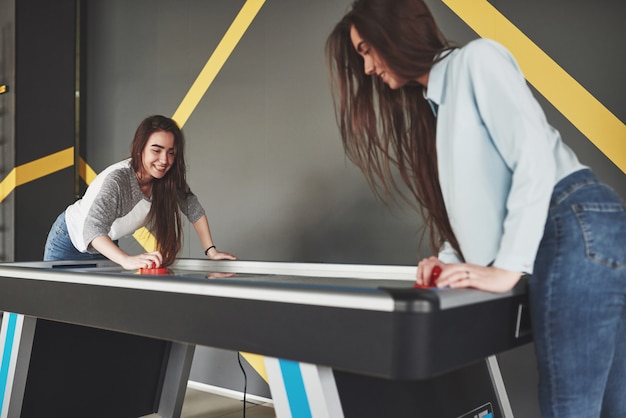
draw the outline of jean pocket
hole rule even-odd
[[[573,205],[572,207],[582,231],[585,243],[586,255],[590,259],[615,269],[626,267],[626,210],[624,206],[618,203],[587,203]]]

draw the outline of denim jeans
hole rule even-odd
[[[538,394],[543,418],[587,418],[596,417],[611,418],[626,417],[626,206],[619,196],[607,186],[599,182],[590,170],[585,169],[574,173],[559,182],[554,189],[543,238],[540,245],[530,283],[531,312],[540,379]]]
[[[65,212],[62,212],[57,218],[51,228],[46,241],[43,260],[45,261],[68,260],[97,260],[106,259],[102,254],[93,254],[80,252],[72,243],[68,232],[65,217]]]

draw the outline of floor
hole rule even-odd
[[[235,399],[210,393],[192,388],[188,388],[186,394],[181,415],[181,418],[243,418],[243,401],[239,399]],[[246,418],[275,418],[274,410],[271,404],[259,404],[248,402],[246,404]],[[159,415],[152,414],[141,418],[159,418]]]

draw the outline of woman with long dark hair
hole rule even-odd
[[[543,417],[626,417],[626,205],[615,192],[598,180],[589,168],[583,165],[548,121],[528,86],[513,56],[501,44],[482,38],[458,48],[444,38],[426,4],[420,0],[357,0],[328,37],[326,49],[338,122],[346,155],[361,169],[377,197],[394,199],[397,193],[416,204],[423,215],[434,255],[418,262],[417,284],[456,288],[470,287],[493,292],[506,292],[516,285],[524,273],[530,274],[531,313],[540,375],[540,403]],[[442,269],[436,283],[430,283],[434,267]]]
[[[184,135],[174,120],[160,115],[145,118],[137,129],[131,145],[131,157],[108,167],[94,179],[81,199],[72,204],[57,218],[47,238],[43,260],[74,260],[107,258],[129,270],[144,268],[166,267],[174,262],[182,244],[182,230],[181,211],[192,224],[205,250],[205,255],[211,259],[237,259],[232,254],[218,251],[213,242],[205,212],[187,184],[184,154]],[[133,232],[146,225],[155,236],[157,244],[156,251],[130,256],[116,245],[116,240]]]

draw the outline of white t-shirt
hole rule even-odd
[[[110,166],[100,173],[89,186],[82,198],[68,207],[65,212],[66,223],[72,243],[81,252],[97,252],[89,244],[98,236],[108,235],[114,241],[133,233],[139,228],[146,225],[147,217],[151,207],[151,201],[141,190],[134,171],[130,165],[130,158]],[[195,195],[191,194],[184,200],[178,199],[181,211],[188,219],[192,223],[196,222],[205,213]]]

